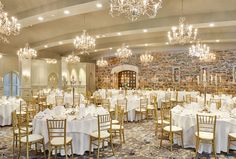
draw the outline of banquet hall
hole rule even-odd
[[[44,158],[75,159],[91,159],[95,158],[114,159],[187,159],[236,159],[236,0],[82,0],[0,0],[0,159],[40,159]]]

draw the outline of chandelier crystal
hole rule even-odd
[[[96,44],[94,43],[96,42],[95,37],[94,39],[91,35],[90,37],[87,32],[85,31],[87,30],[83,30],[83,32],[81,36],[77,36],[74,40],[74,44],[75,48],[79,50],[80,54],[89,54],[89,51],[94,50]]]
[[[141,55],[140,58],[141,63],[146,64],[151,63],[153,61],[154,57],[150,54],[144,53],[146,54]]]
[[[22,59],[29,59],[37,57],[37,51],[35,49],[31,48],[30,49],[29,43],[26,43],[26,44],[24,48],[20,48],[17,52],[18,57]]]
[[[121,58],[130,58],[128,57],[132,56],[132,51],[129,49],[127,47],[124,43],[121,48],[117,49],[117,52],[114,54],[118,57]]]
[[[20,28],[20,24],[18,23],[16,18],[15,17],[11,17],[11,19],[8,18],[8,13],[6,12],[4,12],[3,7],[4,7],[2,3],[1,2],[0,0],[0,40],[4,42],[5,43],[9,43],[8,37],[12,35],[14,35],[14,36],[19,34]]]
[[[113,16],[117,16],[124,15],[130,19],[131,21],[135,21],[140,17],[146,15],[149,17],[156,17],[157,13],[157,12],[161,7],[162,9],[162,0],[110,0],[110,14]]]
[[[99,61],[98,59],[96,63],[98,67],[106,67],[108,64],[107,60],[104,60],[102,57]]]
[[[56,61],[58,60],[54,59],[47,58],[45,59],[46,63],[51,64],[56,64],[58,62]]]
[[[200,59],[205,57],[209,55],[210,53],[210,47],[205,44],[203,44],[199,42],[196,43],[198,44],[192,45],[189,49],[189,55],[192,56],[198,57]]]
[[[170,43],[173,44],[184,44],[195,41],[197,37],[198,30],[196,28],[194,29],[192,25],[189,25],[185,24],[185,17],[180,17],[179,20],[179,26],[178,28],[175,26],[172,27],[171,31],[168,32],[168,38]]]
[[[80,57],[75,55],[73,51],[72,54],[68,55],[65,60],[66,62],[72,64],[79,63],[80,61]]]

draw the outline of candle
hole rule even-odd
[[[217,73],[215,76],[215,85],[217,85]]]
[[[210,77],[211,85],[213,82],[213,75],[211,75]]]
[[[221,75],[219,78],[219,82],[221,83]]]
[[[203,82],[206,82],[206,70],[204,70],[203,75]]]
[[[197,76],[197,83],[199,86],[200,81],[199,76]]]

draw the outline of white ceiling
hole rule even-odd
[[[173,25],[177,25],[181,10],[181,0],[163,0],[163,8],[159,10],[158,17],[151,19],[145,17],[136,22],[131,22],[122,16],[113,18],[109,15],[109,0],[25,0],[1,0],[5,6],[4,10],[17,17],[23,26],[20,35],[10,38],[10,44],[0,44],[0,52],[15,55],[17,50],[25,45],[26,42],[29,42],[31,46],[36,48],[39,53],[39,57],[59,57],[70,53],[73,48],[72,41],[75,36],[80,34],[83,29],[88,30],[91,35],[101,37],[97,39],[96,52],[89,56],[88,59],[94,59],[100,56],[105,56],[109,55],[124,42],[132,48],[147,49],[158,49],[165,48],[176,49],[176,46],[166,45],[167,40],[167,32]],[[236,0],[184,0],[184,14],[187,18],[187,22],[192,24],[199,29],[199,38],[213,47],[228,48],[233,48],[236,40]],[[100,8],[95,7],[97,3],[102,3],[104,7]],[[64,10],[70,10],[70,15],[64,15]],[[44,17],[43,22],[36,19],[40,16]],[[214,23],[215,27],[209,27],[209,23]],[[148,29],[147,33],[143,33],[143,29]],[[122,36],[117,35],[118,31]],[[220,42],[216,43],[217,38]],[[60,40],[63,44],[59,44]],[[47,48],[43,47],[47,44]]]

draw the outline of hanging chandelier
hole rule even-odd
[[[51,64],[56,64],[58,62],[56,61],[58,60],[54,59],[47,58],[45,59],[46,63]]]
[[[31,48],[30,49],[29,43],[26,43],[26,44],[24,48],[20,48],[17,52],[18,57],[22,59],[29,59],[37,57],[37,51],[35,49]]]
[[[185,17],[183,17],[183,0],[182,0],[181,13],[181,17],[179,19],[179,25],[178,27],[174,26],[170,29],[172,30],[168,32],[168,38],[170,43],[173,44],[185,44],[190,42],[194,42],[196,40],[198,31],[195,27],[195,30],[192,25],[185,24]]]
[[[6,12],[4,12],[3,7],[4,7],[2,3],[1,2],[0,0],[0,40],[4,42],[5,43],[9,43],[8,37],[12,35],[14,35],[14,36],[18,34],[19,34],[20,28],[20,24],[18,23],[16,18],[15,17],[11,17],[11,19],[8,18],[8,13]]]
[[[72,54],[68,55],[65,60],[66,62],[72,64],[79,63],[80,61],[80,57],[75,55],[73,51]]]
[[[107,60],[104,60],[102,57],[99,61],[98,59],[96,63],[98,67],[106,67],[108,64]]]
[[[213,53],[210,53],[206,54],[206,55],[199,58],[201,61],[210,62],[210,61],[214,61],[216,59],[216,55]]]
[[[117,49],[117,52],[114,54],[118,57],[121,58],[130,58],[128,57],[132,56],[132,51],[129,49],[127,47],[124,43],[121,48]]]
[[[110,14],[113,16],[117,16],[124,15],[128,17],[131,21],[135,21],[140,17],[146,15],[149,17],[156,17],[157,13],[157,12],[161,7],[162,9],[162,0],[110,0]]]
[[[199,59],[204,58],[204,57],[209,55],[210,51],[210,47],[205,44],[203,44],[199,42],[196,43],[198,44],[192,45],[189,49],[189,55],[192,56],[198,57]]]
[[[142,55],[141,54],[140,59],[141,63],[146,64],[151,63],[152,62],[154,58],[151,54],[146,53]]]
[[[90,37],[87,32],[85,31],[87,30],[83,30],[83,32],[81,36],[77,36],[74,40],[74,45],[76,49],[78,49],[80,54],[89,54],[89,51],[94,50],[96,44],[94,43],[96,42],[95,37],[94,39],[91,35]]]

